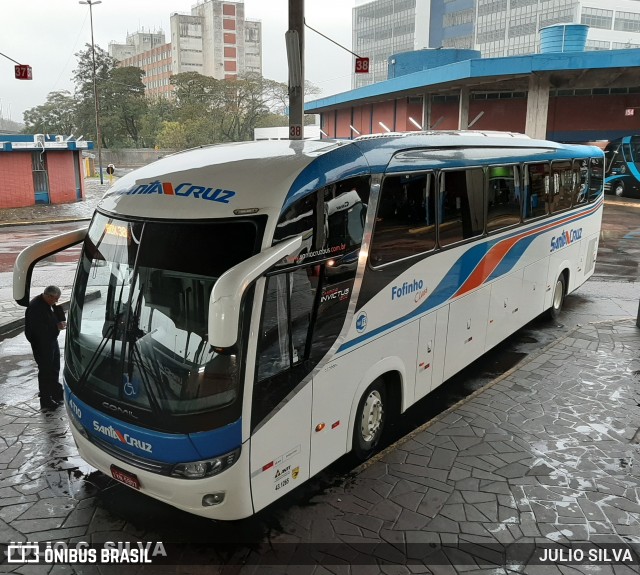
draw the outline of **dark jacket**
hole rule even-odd
[[[27,339],[32,345],[39,346],[44,346],[49,345],[58,338],[60,331],[58,328],[58,322],[65,321],[65,316],[62,307],[58,305],[51,307],[47,304],[42,295],[38,295],[31,300],[25,313],[25,335]]]

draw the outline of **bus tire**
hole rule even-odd
[[[365,461],[374,453],[383,433],[386,419],[386,400],[387,396],[385,384],[381,379],[376,379],[365,391],[359,402],[354,423],[353,452],[358,461]]]
[[[615,196],[620,197],[624,196],[625,187],[623,182],[621,181],[617,181],[616,183],[615,181],[613,188]]]
[[[549,310],[549,317],[552,319],[557,320],[561,313],[566,292],[566,278],[563,271],[558,277],[554,287],[551,307]]]

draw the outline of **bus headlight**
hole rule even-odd
[[[171,473],[172,476],[188,479],[199,479],[216,475],[227,469],[236,462],[240,454],[241,448],[238,448],[228,453],[218,457],[200,461],[176,464]]]

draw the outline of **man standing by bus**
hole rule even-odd
[[[43,293],[32,299],[25,313],[25,336],[31,345],[34,357],[38,367],[38,380],[40,395],[40,405],[42,409],[54,409],[58,407],[63,398],[63,389],[59,382],[60,360],[60,350],[57,339],[60,331],[66,327],[66,323],[63,308],[57,304],[62,291],[56,286],[47,286]]]

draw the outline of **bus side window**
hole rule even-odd
[[[589,202],[591,202],[598,198],[602,192],[603,188],[603,158],[591,158],[589,168]]]
[[[520,188],[517,184],[517,170],[515,166],[490,166],[488,170],[489,182],[487,200],[487,231],[493,231],[520,223]]]
[[[525,189],[524,218],[529,219],[539,217],[550,213],[548,208],[550,189],[550,179],[549,164],[545,162],[546,163],[530,164],[525,167]]]
[[[574,194],[574,189],[577,184],[577,177],[574,173],[573,168],[574,164],[570,161],[560,161],[558,162],[552,162],[551,168],[553,185],[552,194],[551,211],[554,213],[565,210],[570,208]]]
[[[445,246],[482,234],[484,230],[484,170],[477,168],[472,169],[441,172],[440,177],[440,188],[439,195],[441,208],[438,229],[438,240],[440,246]]]
[[[371,246],[371,263],[375,267],[429,251],[435,248],[435,196],[434,175],[429,173],[386,176],[382,186]]]
[[[573,171],[575,179],[573,205],[579,205],[588,202],[589,178],[589,159],[584,159],[582,160],[574,160]]]

